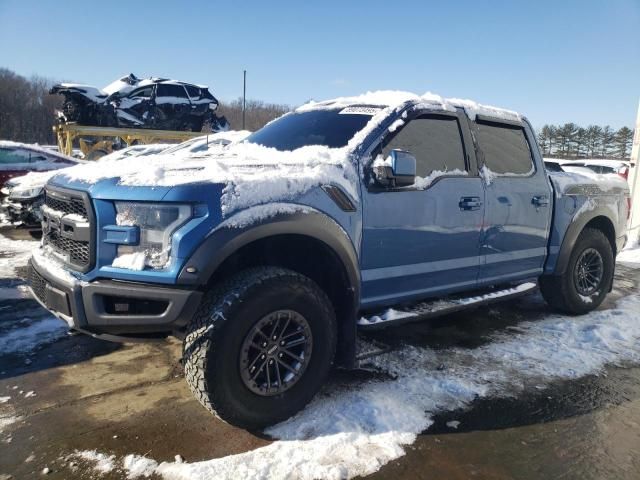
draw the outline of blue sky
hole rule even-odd
[[[159,75],[208,85],[215,96],[229,101],[242,93],[242,69],[248,70],[248,98],[297,105],[309,99],[323,99],[381,89],[399,89],[467,98],[521,111],[537,126],[566,121],[633,126],[640,93],[640,0],[564,1],[391,1],[253,2],[187,1],[120,2],[0,0],[0,65],[27,76],[32,74],[102,86],[130,71],[140,76]]]

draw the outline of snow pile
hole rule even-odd
[[[263,448],[227,457],[192,463],[164,462],[155,467],[155,473],[165,479],[207,479],[260,478],[340,479],[371,474],[387,463],[403,455],[405,446],[415,441],[417,435],[431,425],[433,414],[465,407],[477,397],[493,396],[500,397],[511,396],[528,387],[544,385],[557,379],[569,379],[600,372],[606,364],[640,363],[640,323],[636,320],[640,305],[640,296],[634,294],[619,301],[615,309],[593,312],[580,318],[552,315],[539,321],[521,323],[516,334],[512,331],[495,335],[493,342],[477,349],[434,350],[416,347],[408,347],[373,358],[371,363],[396,379],[361,383],[316,399],[301,413],[289,420],[266,431],[279,440]]]
[[[367,325],[396,320],[404,318],[413,317],[418,316],[414,313],[410,312],[404,312],[389,308],[379,315],[374,315],[370,317],[361,317],[358,321],[358,325]]]
[[[469,172],[457,169],[445,171],[437,170],[432,171],[427,177],[416,176],[415,181],[411,188],[415,188],[423,190],[427,188],[438,178],[444,176],[467,176]]]
[[[37,248],[39,242],[27,240],[12,240],[0,234],[0,252],[4,253],[0,257],[0,278],[15,278],[15,268],[25,267],[32,251]]]
[[[30,172],[22,176],[13,178],[8,182],[9,186],[18,191],[44,187],[44,186],[49,179],[60,172],[60,170],[48,170],[50,171],[38,172]]]
[[[10,329],[8,331],[3,328],[0,332],[0,355],[11,354],[24,354],[41,347],[47,344],[52,343],[65,336],[68,328],[65,323],[54,317],[46,317],[42,319],[34,319],[26,318],[13,322]]]
[[[32,250],[32,258],[40,270],[43,270],[50,275],[67,285],[75,285],[79,280],[59,261],[55,255],[55,253],[49,245],[45,245],[44,247]]]
[[[491,117],[504,120],[520,122],[522,121],[522,116],[517,112],[487,105],[480,104],[472,100],[464,99],[451,98],[447,100],[453,105],[463,107],[469,117],[474,121],[478,115]]]
[[[101,473],[107,473],[112,471],[115,467],[115,455],[108,455],[100,453],[95,450],[90,450],[88,451],[77,451],[73,454],[68,456],[67,459],[79,458],[86,461],[93,463],[93,469]]]
[[[633,267],[640,267],[640,247],[637,245],[632,245],[631,248],[627,248],[621,251],[617,256],[616,261],[627,265]]]
[[[242,211],[231,217],[220,224],[217,228],[230,227],[239,228],[243,228],[253,223],[256,218],[266,219],[271,218],[277,215],[284,214],[302,213],[306,214],[318,211],[312,208],[302,205],[275,202],[257,206]]]
[[[134,162],[102,161],[95,164],[81,165],[65,170],[62,175],[71,180],[79,180],[91,183],[107,178],[119,177],[121,185],[171,186],[199,182],[221,183],[226,185],[222,198],[222,210],[225,217],[237,210],[254,205],[292,199],[316,186],[329,183],[341,185],[353,198],[357,198],[355,169],[349,158],[347,149],[330,149],[320,146],[309,146],[292,151],[284,152],[254,144],[239,143],[226,146],[212,144],[202,152],[196,143],[190,148],[164,152],[147,158],[144,169]]]
[[[146,258],[145,252],[134,252],[136,253],[124,254],[120,255],[113,260],[112,265],[114,267],[132,270],[136,271],[140,271],[144,270]]]
[[[132,479],[143,477],[147,478],[154,474],[159,464],[154,460],[143,456],[130,454],[123,459],[123,467],[127,472],[127,478]]]

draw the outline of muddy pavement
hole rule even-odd
[[[228,426],[209,414],[192,397],[182,377],[179,341],[172,340],[148,344],[117,344],[66,333],[65,327],[26,296],[23,285],[24,262],[33,243],[0,242],[0,333],[0,479],[55,478],[224,478],[343,478],[369,474],[379,479],[412,478],[606,478],[637,479],[640,471],[640,367],[640,352],[632,351],[633,341],[622,342],[630,329],[616,319],[636,313],[637,304],[619,304],[637,293],[640,270],[619,264],[614,291],[600,309],[604,316],[574,319],[575,332],[563,318],[556,321],[538,295],[369,335],[363,342],[378,341],[393,349],[356,372],[337,371],[318,399],[296,418],[261,435]],[[568,351],[572,356],[553,356]],[[594,358],[607,366],[603,370]]]

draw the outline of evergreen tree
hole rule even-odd
[[[615,134],[613,142],[614,144],[613,150],[616,158],[624,159],[630,156],[634,132],[627,127],[621,127]]]
[[[605,158],[609,157],[613,150],[613,141],[615,137],[615,131],[607,124],[602,130],[600,142],[600,157]]]

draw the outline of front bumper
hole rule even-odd
[[[39,264],[38,256],[34,256],[29,263],[29,286],[33,297],[43,306],[68,324],[70,328],[101,337],[134,337],[138,339],[147,336],[151,338],[161,334],[171,334],[179,331],[189,322],[200,302],[202,292],[195,290],[159,287],[155,285],[121,281],[101,280],[87,283],[56,275],[54,269],[48,268],[46,264]]]
[[[41,229],[41,224],[42,218],[39,209],[42,204],[42,198],[30,199],[24,201],[12,200],[7,197],[0,204],[0,217],[7,223],[18,225],[25,228],[34,229]]]

